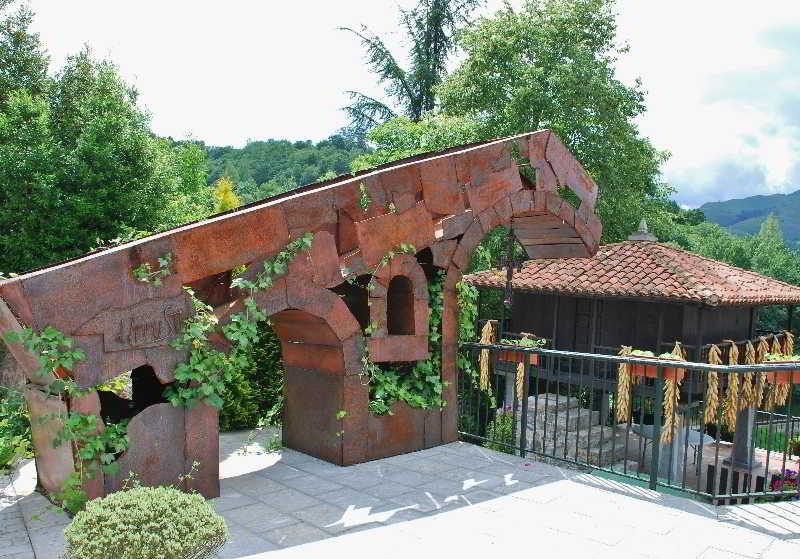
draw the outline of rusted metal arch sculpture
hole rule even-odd
[[[251,272],[291,241],[308,232],[315,234],[311,248],[292,262],[287,275],[256,295],[257,304],[271,316],[281,341],[287,373],[284,439],[287,445],[339,464],[351,464],[449,442],[457,439],[456,372],[457,332],[456,285],[481,239],[497,225],[509,225],[532,257],[590,256],[596,252],[602,227],[595,213],[597,186],[554,134],[546,130],[402,160],[367,172],[323,182],[147,238],[0,282],[0,332],[20,329],[22,323],[40,329],[50,324],[74,339],[88,356],[71,371],[78,384],[86,388],[137,367],[149,365],[162,383],[174,380],[173,368],[187,356],[168,346],[192,308],[183,287],[188,285],[214,306],[222,322],[241,307],[242,294],[229,287],[230,269],[247,263]],[[430,249],[433,265],[445,271],[442,356],[442,377],[449,382],[445,398],[453,404],[441,410],[420,410],[398,403],[393,415],[379,417],[368,413],[368,390],[359,377],[364,334],[352,310],[332,289],[350,278],[372,272],[387,252],[404,243],[421,250]],[[173,481],[196,460],[202,465],[191,483],[206,496],[218,495],[217,415],[209,405],[179,411],[166,404],[155,404],[130,421],[131,448],[119,459],[146,483]],[[406,276],[413,286],[414,334],[395,335],[383,329],[368,343],[388,359],[418,360],[427,350],[427,287],[413,256],[399,259],[377,272],[376,313],[385,318],[385,291],[395,274]],[[53,380],[36,376],[36,358],[19,345],[9,345],[10,352],[29,381],[26,390],[34,417],[68,408],[99,414],[100,406],[96,393],[69,403],[47,396],[37,389]],[[50,442],[58,424],[32,422],[41,484],[55,492],[74,466],[69,447],[53,448]],[[174,272],[158,287],[135,280],[131,270],[168,253],[174,256]],[[118,478],[93,481],[92,497],[118,488]],[[577,207],[561,197],[559,188],[568,188],[579,200]],[[526,180],[519,167],[530,164],[536,181]]]

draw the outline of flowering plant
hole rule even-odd
[[[797,490],[797,494],[792,498],[800,501],[800,484],[798,478],[798,471],[786,469],[782,474],[780,473],[773,476],[771,482],[771,490],[776,492],[780,491]]]

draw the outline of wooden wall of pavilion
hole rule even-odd
[[[615,353],[622,344],[656,352],[668,351],[675,341],[681,341],[690,351],[698,344],[718,343],[724,339],[742,340],[750,337],[752,307],[704,307],[694,304],[628,299],[602,299],[518,292],[514,294],[511,319],[507,329],[511,332],[530,332],[556,341],[551,347],[562,350],[599,353]]]

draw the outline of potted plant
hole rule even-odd
[[[682,361],[672,353],[667,352],[657,356],[652,351],[636,350],[632,350],[627,356],[643,359],[655,359],[675,361]],[[631,364],[631,371],[634,376],[650,378],[656,378],[658,366],[645,364]],[[663,367],[663,378],[666,380],[673,380],[680,382],[684,379],[685,369],[677,367]]]
[[[546,339],[524,334],[522,338],[516,339],[501,339],[501,345],[506,345],[527,348],[543,348],[546,344]],[[512,349],[499,351],[498,359],[502,361],[517,363],[524,363],[526,355],[530,357],[530,363],[533,365],[539,365],[540,361],[538,354],[534,354],[519,352]]]
[[[769,353],[765,355],[763,362],[766,363],[780,364],[795,363],[798,365],[798,370],[785,370],[770,372],[766,374],[769,382],[776,384],[800,384],[800,355],[786,355],[778,353]]]

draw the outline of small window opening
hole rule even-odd
[[[387,329],[389,335],[414,335],[414,309],[413,286],[411,281],[406,276],[395,276],[390,282],[388,289],[387,302]]]

